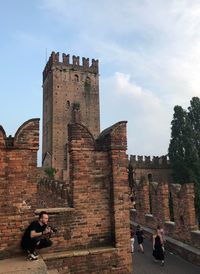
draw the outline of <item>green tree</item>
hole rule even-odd
[[[191,122],[191,124],[193,131],[193,143],[198,153],[198,160],[194,166],[193,168],[195,175],[195,204],[198,218],[200,224],[200,98],[196,97],[193,97],[190,102],[190,106],[188,108],[188,115]]]
[[[195,157],[195,153],[193,153],[193,148],[191,140],[192,130],[188,118],[187,112],[180,106],[174,106],[174,114],[172,122],[171,134],[171,138],[168,153],[170,161],[172,165],[174,179],[176,183],[185,183],[190,181],[192,176],[190,168],[191,162],[193,162]]]
[[[200,171],[200,139],[196,137],[200,137],[200,100],[195,97],[191,99],[191,104],[187,111],[180,106],[174,106],[174,114],[172,122],[171,133],[171,138],[168,153],[170,161],[173,171],[173,175],[175,183],[183,184],[186,183],[195,183],[195,205],[199,221],[200,219],[200,202],[199,193]],[[198,121],[195,120],[198,119]]]

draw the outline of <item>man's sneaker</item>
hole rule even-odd
[[[161,261],[161,266],[164,266],[164,260]]]
[[[38,254],[37,251],[34,251],[32,254],[36,257],[38,258]]]
[[[38,258],[38,256],[36,256],[32,253],[30,253],[29,255],[28,253],[27,260],[37,260]]]

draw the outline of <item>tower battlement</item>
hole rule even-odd
[[[70,69],[88,72],[92,73],[97,74],[99,70],[98,67],[98,60],[92,59],[91,65],[89,58],[82,57],[82,64],[80,64],[80,57],[78,56],[73,55],[72,58],[72,62],[70,62],[70,56],[68,53],[67,56],[64,52],[62,55],[62,60],[60,60],[59,53],[52,52],[46,65],[43,72],[43,82],[44,82],[48,74],[51,70],[53,65],[57,65],[63,67],[63,69],[67,68]]]

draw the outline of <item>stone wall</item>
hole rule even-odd
[[[37,181],[37,152],[39,145],[39,119],[33,119],[26,122],[19,128],[14,137],[7,137],[4,129],[0,126],[0,257],[6,256],[19,251],[19,244],[22,232],[21,232],[28,223],[34,216],[33,212],[36,205]]]

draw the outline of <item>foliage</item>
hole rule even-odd
[[[171,164],[172,165],[174,181],[179,184],[188,183],[195,183],[195,205],[199,222],[200,220],[200,99],[197,97],[193,97],[191,101],[187,111],[180,106],[174,106],[174,112],[173,119],[171,123],[171,138],[168,153]]]
[[[48,168],[44,168],[46,169],[44,170],[46,174],[50,179],[54,179],[56,172],[57,172],[55,168],[49,167]]]

